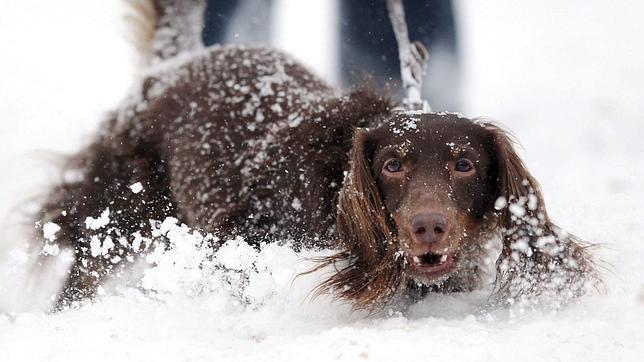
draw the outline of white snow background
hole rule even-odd
[[[100,118],[124,96],[133,78],[135,59],[120,19],[123,8],[117,1],[91,0],[2,0],[0,10],[0,361],[130,360],[135,361],[242,361],[375,360],[489,361],[512,360],[559,361],[644,361],[644,145],[641,140],[644,129],[644,1],[459,1],[457,8],[464,62],[464,115],[489,115],[509,127],[525,147],[521,155],[541,183],[550,214],[561,226],[585,239],[604,244],[597,254],[612,267],[604,275],[608,292],[585,297],[561,309],[522,310],[518,307],[486,314],[478,311],[485,297],[481,292],[458,295],[432,295],[403,314],[369,316],[326,298],[311,300],[306,296],[322,276],[293,277],[312,265],[287,247],[268,246],[259,254],[235,239],[220,250],[215,261],[235,270],[253,263],[259,272],[249,272],[249,282],[242,288],[234,281],[241,275],[196,267],[204,261],[203,252],[190,246],[197,236],[179,228],[168,228],[178,246],[169,253],[152,256],[158,265],[144,274],[144,288],[158,291],[150,296],[117,284],[96,302],[76,310],[48,315],[36,299],[50,292],[38,284],[34,293],[22,277],[28,264],[24,250],[26,232],[30,227],[21,204],[48,191],[46,187],[57,179],[56,153],[75,151],[90,140]],[[304,60],[312,43],[296,42],[287,47]],[[319,72],[332,74],[328,67],[318,61]]]

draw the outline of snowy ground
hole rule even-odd
[[[459,2],[459,21],[464,35],[466,116],[491,115],[512,129],[525,148],[524,158],[543,187],[550,214],[562,226],[588,240],[603,242],[599,255],[613,267],[605,275],[608,293],[588,296],[561,310],[524,311],[517,309],[479,313],[484,297],[481,293],[431,297],[412,307],[406,314],[392,316],[351,313],[348,306],[323,298],[311,300],[306,297],[320,276],[291,279],[311,265],[288,248],[269,246],[260,253],[248,253],[233,241],[221,251],[220,260],[233,266],[255,261],[262,273],[250,273],[250,283],[243,289],[227,290],[221,280],[238,275],[206,274],[193,266],[200,260],[200,251],[185,246],[158,258],[159,266],[146,274],[145,285],[162,291],[154,299],[120,286],[95,303],[77,310],[51,315],[33,309],[29,293],[19,281],[25,201],[46,191],[46,185],[58,176],[52,162],[54,152],[71,152],[87,141],[101,116],[123,96],[134,72],[133,59],[118,22],[120,8],[115,1],[66,0],[53,2],[5,0],[0,5],[0,138],[0,223],[0,354],[3,360],[255,360],[486,360],[571,360],[640,361],[644,356],[644,210],[644,147],[639,139],[644,132],[644,49],[642,45],[644,2],[558,1],[520,2],[511,1]],[[238,304],[241,296],[250,304]]]

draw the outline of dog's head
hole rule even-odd
[[[397,116],[386,126],[367,132],[358,133],[355,144],[361,148],[369,169],[369,174],[376,186],[389,220],[391,232],[398,244],[399,254],[409,276],[415,281],[424,284],[434,284],[447,278],[458,269],[460,253],[466,243],[477,242],[480,236],[487,228],[499,190],[497,161],[494,145],[496,141],[488,131],[480,125],[454,115],[424,115],[419,117]]]
[[[481,121],[473,121],[454,114],[397,114],[386,120],[377,128],[357,130],[354,139],[350,169],[339,196],[336,235],[344,251],[328,260],[349,262],[322,285],[322,289],[331,289],[342,297],[353,300],[358,307],[369,307],[387,299],[409,281],[428,286],[438,285],[450,279],[466,280],[474,270],[471,266],[472,250],[487,239],[491,232],[498,231],[504,239],[504,252],[521,235],[535,234],[533,229],[527,230],[523,226],[543,226],[544,231],[551,228],[538,184],[529,173],[514,150],[512,142],[505,132],[495,125]],[[553,233],[546,231],[542,236]]]

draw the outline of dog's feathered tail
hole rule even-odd
[[[130,9],[126,16],[130,40],[140,53],[145,65],[153,65],[182,53],[200,49],[203,45],[201,34],[203,27],[203,18],[206,4],[206,0],[124,0]]]

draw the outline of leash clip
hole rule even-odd
[[[428,102],[422,99],[421,95],[423,71],[427,60],[429,56],[427,49],[418,41],[411,43],[409,39],[402,0],[387,0],[387,7],[391,23],[397,40],[400,64],[401,79],[405,95],[402,103],[405,111],[411,111],[425,113],[431,112],[431,108]]]

